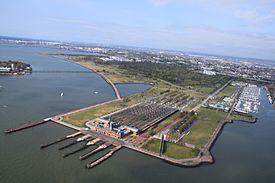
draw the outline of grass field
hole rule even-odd
[[[86,61],[77,58],[73,61],[85,67],[93,70],[97,72],[99,72],[103,74],[108,78],[114,83],[139,83],[150,82],[150,80],[140,77],[130,76],[128,75],[117,67],[118,66],[111,65],[113,66],[108,65],[104,65],[104,68],[102,65],[89,61],[90,62]]]
[[[103,105],[98,106],[94,108],[89,109],[75,113],[69,115],[65,115],[63,118],[63,121],[80,127],[84,127],[86,122],[90,120],[94,119],[103,115],[106,114],[113,112],[122,108],[125,107],[126,104],[121,101],[116,101]]]
[[[275,98],[275,84],[268,84],[267,86],[273,100],[274,102]]]
[[[245,114],[243,114],[233,113],[230,115],[230,119],[236,121],[240,121],[251,122],[255,122],[256,118],[255,116],[248,114],[243,115]]]
[[[220,121],[226,118],[227,113],[220,111],[205,108],[201,108],[198,112],[197,121],[191,128],[189,134],[185,136],[184,137],[179,143],[182,144],[187,143],[192,144],[199,148],[203,147],[205,145]]]
[[[197,85],[196,89],[197,91],[203,94],[210,94],[214,92],[212,91],[216,89],[213,87],[198,87]]]
[[[236,86],[229,85],[221,91],[218,95],[218,97],[222,98],[226,97],[230,97],[236,90]]]
[[[168,142],[165,142],[164,151],[164,155],[177,159],[192,158],[196,157],[198,155],[199,151],[198,149],[194,149]],[[143,148],[156,153],[159,153],[160,145],[160,140],[158,139],[153,139],[147,143],[143,146]]]

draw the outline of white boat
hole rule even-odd
[[[93,93],[98,94],[98,92],[96,91]]]
[[[63,91],[60,95],[61,97],[65,95],[64,94]]]

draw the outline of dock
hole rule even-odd
[[[47,144],[41,145],[40,148],[45,148],[58,143],[63,141],[77,136],[83,134],[80,132],[76,132],[76,133],[69,135],[66,136],[62,138],[60,138],[55,141],[51,142]]]
[[[75,141],[81,142],[79,141],[83,141],[87,139],[93,137],[89,134],[88,134],[86,135],[85,135],[81,137],[80,137]]]
[[[79,156],[79,159],[82,160],[83,160],[94,154],[95,154],[105,149],[111,145],[112,144],[104,144],[102,145],[101,145],[97,148],[83,155]]]
[[[114,148],[106,154],[98,159],[90,163],[86,164],[86,168],[92,168],[98,165],[112,156],[115,152],[119,150],[122,146],[118,146]]]
[[[58,150],[62,150],[69,147],[74,145],[78,143],[79,142],[81,142],[90,138],[92,138],[92,136],[88,134],[89,135],[85,135],[76,139],[76,140],[70,143],[59,148]]]
[[[40,121],[36,121],[24,124],[16,128],[11,128],[4,131],[4,133],[8,134],[11,133],[12,133],[26,129],[36,126],[46,123],[52,120],[50,119],[52,118],[48,118],[44,119]]]

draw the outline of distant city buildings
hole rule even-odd
[[[216,75],[216,72],[207,70],[205,70],[204,69],[203,74],[210,75]]]
[[[0,43],[7,43],[23,45],[38,46],[62,49],[88,53],[93,53],[90,56],[106,62],[110,61],[131,62],[150,62],[162,64],[162,63],[169,64],[176,64],[180,66],[186,67],[191,70],[199,72],[208,75],[216,75],[221,74],[236,77],[241,77],[247,79],[251,79],[259,81],[275,82],[275,67],[273,66],[250,62],[249,59],[240,59],[232,57],[214,56],[186,53],[179,51],[172,51],[153,49],[130,47],[119,47],[87,44],[75,43],[69,43],[54,41],[35,40],[19,39],[11,39],[3,37],[0,37]],[[7,69],[6,68],[2,68],[3,71]]]

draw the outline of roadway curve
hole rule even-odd
[[[115,93],[117,99],[120,100],[122,99],[120,94],[117,88],[113,82],[102,73],[98,72],[97,71],[92,69],[93,68],[89,68],[83,65],[82,65],[79,63],[75,61],[68,59],[68,61],[70,61],[72,63],[80,65],[80,66],[85,68],[97,74],[103,78],[113,89]]]
[[[99,72],[97,72],[93,70],[95,72],[103,78],[107,83],[111,85],[115,93],[118,100],[122,99],[121,98],[120,94],[117,88],[113,82],[103,74]]]

